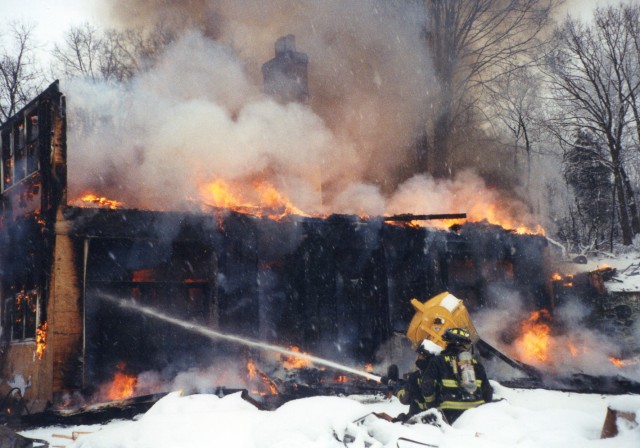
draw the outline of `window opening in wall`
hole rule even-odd
[[[37,148],[38,148],[36,143],[30,143],[27,147],[27,164],[26,168],[27,172],[27,176],[39,170],[39,166],[38,153]]]
[[[8,130],[2,133],[2,158],[3,186],[3,190],[13,185],[13,154],[11,142],[11,134]]]
[[[32,143],[38,138],[39,134],[39,122],[37,113],[33,113],[28,116],[27,121],[27,142]]]
[[[26,168],[27,172],[27,176],[39,170],[38,143],[39,129],[38,120],[38,116],[35,112],[27,116],[27,152],[26,150],[27,164]]]
[[[39,295],[36,289],[28,291],[20,291],[5,301],[5,327],[8,332],[9,341],[21,341],[34,339],[36,335],[36,331],[38,315],[37,311],[38,309]]]
[[[15,168],[14,174],[15,176],[15,181],[17,182],[26,177],[27,163],[27,157],[26,152],[24,123],[20,123],[14,128]]]

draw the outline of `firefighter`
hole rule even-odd
[[[472,340],[469,332],[462,328],[449,328],[443,333],[442,338],[447,344],[445,349],[439,354],[431,358],[426,368],[422,370],[421,391],[428,408],[435,407],[440,409],[448,423],[451,424],[466,410],[491,401],[493,397],[493,390],[489,382],[484,367],[471,355]]]
[[[403,413],[397,416],[394,420],[404,422],[414,415],[424,411],[430,407],[428,402],[426,402],[422,393],[421,384],[424,371],[427,367],[431,359],[442,350],[437,344],[425,339],[420,345],[417,350],[417,357],[415,363],[417,369],[405,376],[405,380],[399,383],[394,393],[402,404],[409,405],[409,410],[407,414]]]

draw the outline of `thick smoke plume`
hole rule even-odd
[[[350,1],[192,1],[185,4],[150,0],[107,3],[112,13],[112,26],[164,26],[179,37],[158,57],[157,64],[125,85],[76,80],[63,87],[69,98],[69,200],[91,191],[124,202],[126,207],[166,210],[189,209],[197,201],[204,183],[222,179],[239,197],[238,202],[256,203],[255,184],[267,181],[306,214],[349,213],[359,214],[468,212],[482,220],[486,207],[480,196],[506,204],[504,196],[488,188],[480,177],[465,172],[453,181],[436,182],[427,175],[414,175],[426,169],[417,164],[416,142],[422,134],[432,100],[437,91],[424,38],[425,17],[420,2]],[[274,56],[274,41],[285,34],[295,34],[297,49],[309,55],[309,104],[281,104],[263,94],[260,66]],[[518,200],[501,210],[532,225],[527,208]]]

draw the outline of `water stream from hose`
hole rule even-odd
[[[101,294],[100,297],[123,308],[142,313],[205,336],[211,339],[220,339],[259,349],[261,350],[274,352],[301,359],[307,360],[315,364],[330,367],[334,369],[360,376],[373,381],[380,382],[382,377],[344,365],[336,362],[311,355],[287,349],[283,347],[217,331],[205,326],[175,318],[161,312],[153,308],[143,306],[132,301],[122,299],[106,294]]]

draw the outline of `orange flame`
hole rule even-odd
[[[101,208],[118,209],[123,207],[125,203],[118,201],[109,199],[105,197],[101,197],[97,195],[92,193],[88,193],[78,199],[71,201],[72,204],[81,207],[94,207]]]
[[[247,370],[248,377],[251,381],[259,377],[261,381],[261,386],[266,387],[266,392],[259,390],[254,390],[251,392],[261,395],[266,395],[266,393],[273,395],[278,395],[279,391],[271,379],[257,368],[252,358],[248,358],[246,366]]]
[[[549,349],[552,341],[550,335],[551,329],[546,323],[539,321],[542,319],[547,319],[550,317],[548,311],[544,310],[532,312],[529,318],[521,323],[521,334],[516,342],[521,350],[520,350],[525,362],[534,363],[547,362],[549,358]]]
[[[307,359],[297,357],[294,355],[288,355],[286,356],[281,356],[283,367],[286,369],[297,369],[307,367],[311,364],[311,361]],[[308,353],[304,352],[300,352],[300,348],[296,346],[290,346],[290,351],[298,353],[302,353],[308,356]]]
[[[512,215],[507,206],[497,203],[478,203],[466,212],[469,221],[476,222],[486,221],[491,224],[499,225],[506,229],[511,229],[517,234],[534,234],[545,235],[544,229],[538,224],[531,226],[518,222],[516,217]]]
[[[622,360],[618,358],[612,357],[610,357],[609,360],[613,365],[619,368],[624,367],[626,366],[625,362]]]
[[[426,226],[445,229],[449,229],[453,226],[462,224],[466,221],[470,222],[483,223],[499,226],[519,235],[545,235],[545,230],[540,224],[530,225],[525,225],[510,217],[508,211],[501,209],[498,205],[483,203],[473,207],[471,211],[467,211],[467,218],[450,219],[446,219],[431,221],[413,221],[398,223],[395,225],[414,227],[422,227]],[[395,224],[391,221],[390,224]]]
[[[260,197],[260,202],[263,207],[274,210],[281,210],[282,215],[290,214],[305,215],[305,213],[294,205],[291,201],[282,194],[272,185],[267,182],[261,182],[254,184],[254,186]]]
[[[206,183],[200,185],[199,190],[202,200],[208,205],[221,208],[230,208],[232,209],[246,207],[249,205],[243,203],[231,193],[229,185],[224,181],[220,179]]]
[[[117,367],[119,371],[115,373],[113,380],[107,391],[107,398],[112,401],[126,399],[132,397],[137,383],[137,377],[124,373],[125,365],[124,363],[119,363]]]
[[[46,346],[47,331],[48,323],[44,321],[36,330],[36,353],[39,360],[42,360]]]
[[[246,369],[247,367],[247,372],[249,379],[255,379],[257,375],[257,369],[254,362],[252,358],[247,359]]]
[[[214,181],[199,183],[200,200],[207,206],[229,209],[237,212],[261,217],[265,216],[275,219],[279,219],[288,214],[307,215],[298,208],[283,194],[277,190],[274,186],[267,182],[256,181],[250,184],[233,185],[220,179]]]
[[[212,180],[201,180],[197,181],[198,198],[189,198],[190,202],[210,212],[210,208],[229,210],[239,213],[278,220],[288,215],[311,216],[298,207],[284,194],[271,183],[261,180],[252,180],[236,181],[219,179]],[[514,210],[506,200],[502,204],[499,198],[492,203],[481,201],[474,202],[470,210],[463,210],[467,215],[466,221],[483,223],[500,226],[517,234],[533,234],[544,235],[546,231],[538,224],[527,225],[521,222],[522,213]],[[89,193],[69,203],[81,207],[94,207],[115,209],[124,207],[125,203],[115,200],[106,198],[93,193]],[[421,227],[425,226],[448,229],[453,225],[464,223],[464,219],[446,220],[416,221],[401,223],[390,222],[391,225],[399,225]],[[370,219],[367,215],[360,213],[361,219]]]

